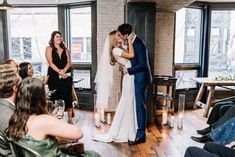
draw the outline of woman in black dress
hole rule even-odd
[[[71,65],[71,61],[68,48],[64,45],[63,40],[62,34],[58,31],[54,31],[53,33],[52,31],[50,42],[49,40],[49,45],[46,49],[45,55],[48,63],[49,64],[48,73],[49,77],[48,82],[49,90],[56,90],[54,94],[53,93],[51,97],[50,96],[51,100],[63,99],[65,102],[65,110],[67,111],[68,117],[68,123],[73,123],[72,118],[73,109],[72,106],[72,86]]]

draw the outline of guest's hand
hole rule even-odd
[[[235,146],[235,141],[232,141],[232,142],[224,146],[231,148]]]
[[[47,84],[49,76],[41,76],[39,79],[45,84]]]
[[[69,76],[66,74],[65,74],[61,77],[64,79],[65,79]]]
[[[58,73],[61,77],[65,74],[65,73],[61,68]]]

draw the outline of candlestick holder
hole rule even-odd
[[[95,93],[94,95],[94,122],[96,127],[100,127],[100,108],[99,110],[96,106],[96,99],[97,95]]]
[[[177,125],[178,130],[179,129],[183,129],[183,119],[184,115],[185,101],[185,95],[183,94],[179,94],[178,108],[178,112]]]

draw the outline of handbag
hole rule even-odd
[[[59,146],[62,152],[67,154],[79,156],[83,156],[84,155],[81,155],[85,153],[84,144],[80,142],[78,142],[74,141],[76,142],[71,142],[64,144],[60,144],[60,146]]]

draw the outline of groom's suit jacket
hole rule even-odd
[[[132,65],[129,69],[128,67],[128,72],[130,75],[134,75],[135,85],[135,86],[142,87],[146,87],[151,84],[152,80],[152,77],[150,69],[149,61],[148,56],[148,52],[147,48],[145,44],[141,39],[136,36],[136,37],[133,43],[135,57],[130,60]]]

